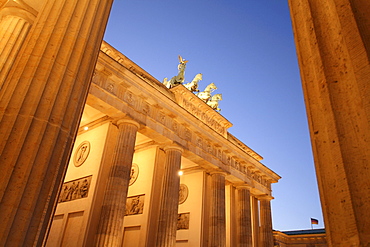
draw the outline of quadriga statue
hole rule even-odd
[[[185,87],[192,92],[199,92],[198,85],[198,83],[201,79],[202,81],[202,74],[200,73],[196,75],[193,80],[189,83],[184,84],[184,88]]]
[[[178,59],[179,57],[178,73],[177,75],[173,77],[168,81],[167,78],[164,78],[163,83],[167,88],[171,88],[179,84],[181,84],[183,83],[185,79],[184,77],[185,71],[187,60],[184,60],[179,54]]]

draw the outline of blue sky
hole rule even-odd
[[[310,229],[310,217],[319,219],[319,224],[314,228],[323,227],[323,222],[315,174],[299,71],[287,1],[275,0],[191,0],[184,1],[169,0],[115,0],[104,39],[160,81],[165,77],[170,78],[177,74],[178,54],[188,61],[184,80],[190,82],[197,73],[203,73],[203,80],[198,84],[201,90],[212,81],[219,87],[214,93],[222,93],[223,99],[220,103],[221,113],[234,125],[228,131],[265,158],[261,162],[283,177],[278,183],[273,185],[273,194],[275,198],[272,202],[273,218],[273,228],[279,230]]]

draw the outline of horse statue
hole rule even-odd
[[[198,83],[201,79],[202,81],[202,74],[200,73],[196,75],[193,80],[189,83],[183,84],[186,88],[192,92],[199,92],[198,87]]]
[[[200,92],[196,94],[199,98],[205,102],[207,102],[211,97],[211,92],[212,92],[217,89],[216,85],[213,83],[212,83],[208,85],[203,92]]]
[[[171,88],[179,84],[181,84],[183,83],[185,79],[184,77],[186,64],[188,61],[183,59],[180,55],[178,56],[179,60],[178,71],[178,75],[173,77],[168,81],[168,79],[166,78],[164,78],[163,83],[167,88]]]
[[[222,94],[216,94],[212,96],[207,103],[212,109],[219,111],[221,111],[221,110],[219,107],[218,109],[219,101],[222,100]]]

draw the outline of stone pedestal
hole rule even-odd
[[[260,199],[260,246],[263,247],[273,247],[273,241],[272,222],[271,209],[270,200],[273,198],[268,197],[264,197]]]
[[[165,164],[165,171],[163,184],[162,189],[161,203],[159,220],[158,227],[156,246],[161,247],[170,247],[175,246],[176,242],[177,223],[178,217],[179,188],[180,182],[180,178],[178,172],[181,168],[181,161],[182,149],[176,146],[169,146],[163,149],[166,153]]]
[[[117,124],[119,129],[119,133],[114,154],[113,163],[110,169],[110,173],[108,178],[108,182],[101,211],[100,220],[97,232],[95,246],[105,246],[110,247],[121,246],[124,232],[123,221],[125,213],[127,196],[132,163],[134,152],[136,136],[139,124],[133,121],[127,120],[120,120]]]
[[[370,188],[369,184],[370,168],[370,91],[369,83],[370,69],[370,2],[366,0],[332,0],[328,1],[314,0],[290,0],[289,2],[305,100],[318,182],[328,241],[330,246],[370,246],[370,240],[369,228],[370,222]]]
[[[0,181],[0,217],[2,221],[0,225],[0,246],[37,246],[41,245],[55,207],[57,196],[63,179],[89,87],[91,78],[111,6],[113,0],[48,0],[38,15],[15,58],[11,58],[13,52],[9,53],[12,65],[6,69],[8,71],[1,82],[3,86],[0,92],[0,162],[1,166]],[[10,45],[7,40],[5,47]]]
[[[238,240],[237,242],[239,247],[252,247],[252,233],[251,210],[251,200],[250,191],[248,186],[236,186],[238,198],[237,197],[238,203],[238,219],[237,217],[238,223]]]
[[[209,233],[209,242],[208,247],[226,247],[226,227],[225,194],[225,173],[221,172],[211,172],[211,186],[210,190],[211,196],[210,208]]]

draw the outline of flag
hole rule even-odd
[[[311,218],[311,224],[316,224],[317,225],[318,224],[318,220],[313,218]]]

